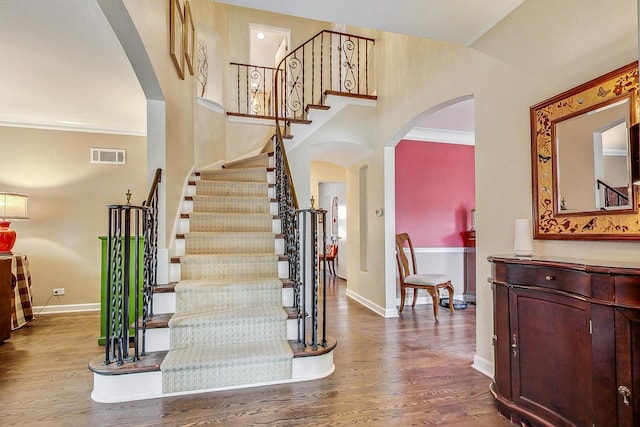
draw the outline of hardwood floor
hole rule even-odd
[[[431,306],[406,307],[399,319],[384,319],[345,297],[345,281],[336,280],[331,283],[327,304],[330,310],[328,331],[339,341],[334,356],[336,370],[333,375],[317,381],[116,404],[97,404],[90,399],[93,378],[87,367],[88,361],[103,350],[97,344],[99,313],[39,315],[36,321],[17,331],[0,348],[0,425],[64,426],[151,426],[155,425],[184,426],[202,425],[241,426],[269,425],[278,426],[338,426],[347,425],[386,426],[429,425],[454,426],[514,426],[498,413],[488,390],[490,379],[471,368],[475,344],[474,334],[475,307],[451,313],[441,309],[439,324],[434,324]]]

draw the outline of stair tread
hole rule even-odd
[[[153,287],[153,293],[171,293],[175,291],[175,286],[178,282],[170,282],[172,283],[162,284],[157,284],[157,285]]]
[[[155,314],[149,317],[147,321],[147,326],[146,324],[147,329],[159,329],[168,327],[168,323],[174,313],[161,313],[159,314]],[[142,328],[142,321],[143,320],[139,319],[138,324],[138,328]]]
[[[170,262],[173,264],[181,264],[183,257],[194,257],[201,258],[210,257],[214,258],[231,257],[239,257],[262,256],[270,256],[274,255],[278,257],[278,261],[288,261],[288,256],[283,254],[267,253],[254,253],[236,254],[232,253],[228,254],[223,253],[212,254],[187,254],[179,256],[175,256],[171,257]]]
[[[89,369],[96,374],[105,375],[119,375],[141,373],[160,371],[160,366],[169,351],[160,351],[156,352],[150,352],[146,355],[142,356],[139,362],[126,363],[120,367],[113,363],[106,365],[104,363],[104,355],[102,354],[93,358],[89,363]],[[293,353],[294,358],[318,356],[328,353],[335,349],[337,345],[337,340],[333,337],[327,335],[327,342],[325,346],[319,345],[315,351],[311,346],[303,346],[295,340],[288,340],[289,345]],[[133,349],[130,353],[133,354]]]
[[[330,108],[331,107],[327,105],[313,104],[308,104],[305,110],[307,113],[310,109],[325,110],[329,110]]]

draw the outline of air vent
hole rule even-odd
[[[91,148],[91,163],[112,164],[126,164],[126,150],[118,149],[95,148]]]

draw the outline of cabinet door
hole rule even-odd
[[[640,310],[616,309],[615,314],[616,346],[616,374],[617,380],[616,391],[618,395],[618,427],[630,427],[640,425]]]
[[[509,313],[509,292],[507,287],[499,284],[493,284],[494,308],[494,335],[493,339],[494,351],[494,389],[496,393],[507,400],[511,400],[511,369],[510,336]]]
[[[556,426],[589,426],[593,425],[592,390],[592,358],[590,324],[590,306],[582,300],[537,290],[514,288],[510,291],[510,301],[512,389],[512,399],[514,403],[539,415]]]

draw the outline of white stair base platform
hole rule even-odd
[[[292,366],[292,378],[271,382],[248,384],[210,389],[206,389],[174,393],[162,393],[162,375],[160,371],[119,375],[103,375],[94,373],[94,387],[90,397],[97,403],[113,403],[176,396],[261,386],[307,381],[320,379],[331,375],[335,369],[333,361],[333,351],[325,354],[314,356],[294,358]]]

